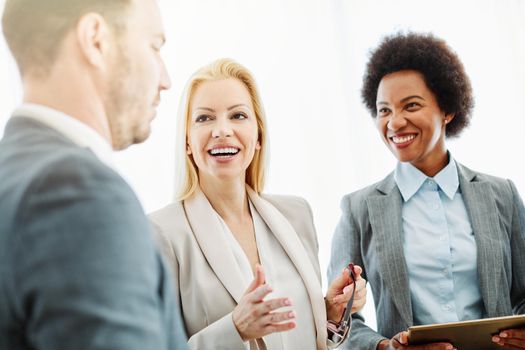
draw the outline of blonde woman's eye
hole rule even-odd
[[[237,113],[232,116],[232,119],[242,120],[247,118],[247,116],[245,114],[241,113]]]
[[[195,122],[197,122],[197,123],[209,121],[211,119],[210,116],[206,115],[201,115],[196,117]]]

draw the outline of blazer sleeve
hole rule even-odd
[[[339,275],[341,270],[351,262],[360,266],[363,268],[363,277],[367,280],[365,266],[360,249],[360,238],[363,233],[359,230],[352,212],[352,195],[348,195],[342,198],[341,205],[342,215],[334,233],[332,241],[331,253],[331,257],[328,269],[328,282],[330,283]],[[343,349],[353,350],[357,349],[362,350],[375,350],[378,343],[386,338],[365,325],[365,320],[361,313],[359,312],[352,315],[352,326],[349,338],[341,347]],[[360,205],[367,205],[363,203]]]
[[[198,332],[190,336],[188,340],[188,346],[190,350],[209,349],[221,349],[244,350],[249,350],[249,342],[243,342],[233,322],[232,313],[229,313],[220,319],[212,323]],[[164,231],[159,223],[155,221],[155,218],[150,217],[152,223],[155,229],[155,232],[160,249],[170,268],[175,284],[175,296],[180,304],[179,273],[179,264],[173,244]],[[184,306],[181,307],[184,315]]]
[[[149,224],[138,201],[129,187],[116,174],[105,167],[76,159],[67,158],[50,165],[30,185],[19,207],[15,238],[12,248],[13,284],[17,307],[23,317],[30,347],[43,350],[60,349],[120,349],[124,350],[167,349],[169,342],[166,318],[166,302],[159,291],[162,281],[161,259],[155,248]],[[185,340],[179,343],[185,347]]]
[[[514,314],[525,314],[525,280],[523,276],[525,269],[525,210],[523,202],[515,186],[512,181],[508,180],[511,188],[513,197],[512,199],[513,203],[512,226],[511,230],[512,234],[511,240],[512,258],[512,276],[511,301],[513,308]]]

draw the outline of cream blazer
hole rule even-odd
[[[151,214],[150,219],[155,227],[164,254],[172,268],[174,279],[177,285],[175,289],[181,304],[181,309],[189,340],[188,344],[191,349],[211,349],[246,350],[245,346],[233,323],[231,313],[244,294],[243,279],[241,271],[232,255],[223,253],[229,250],[227,243],[218,232],[222,229],[212,208],[205,195],[199,189],[191,198],[181,202],[177,202]],[[247,186],[248,196],[256,210],[280,243],[299,273],[307,290],[312,307],[316,332],[317,349],[326,349],[326,313],[321,284],[321,277],[318,259],[318,246],[311,209],[305,199],[289,196],[259,195]],[[250,350],[267,349],[262,338],[250,342]]]

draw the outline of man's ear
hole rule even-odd
[[[112,37],[107,23],[103,17],[96,13],[87,13],[81,17],[76,26],[76,36],[81,55],[93,66],[98,67],[103,69],[106,64],[105,58],[110,47]]]

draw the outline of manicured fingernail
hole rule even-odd
[[[501,339],[497,336],[493,336],[492,339],[493,342],[498,343],[500,340]]]
[[[269,292],[271,292],[273,290],[271,286],[269,285],[266,286],[266,291]]]
[[[285,299],[284,301],[284,305],[289,306],[291,305],[291,300],[289,299]]]
[[[507,338],[508,336],[508,334],[504,332],[500,333],[499,336],[503,338]]]
[[[288,313],[288,317],[291,318],[295,318],[295,313],[296,312],[292,311]]]
[[[449,350],[453,350],[453,346],[449,344],[449,345],[446,346],[446,349]]]

